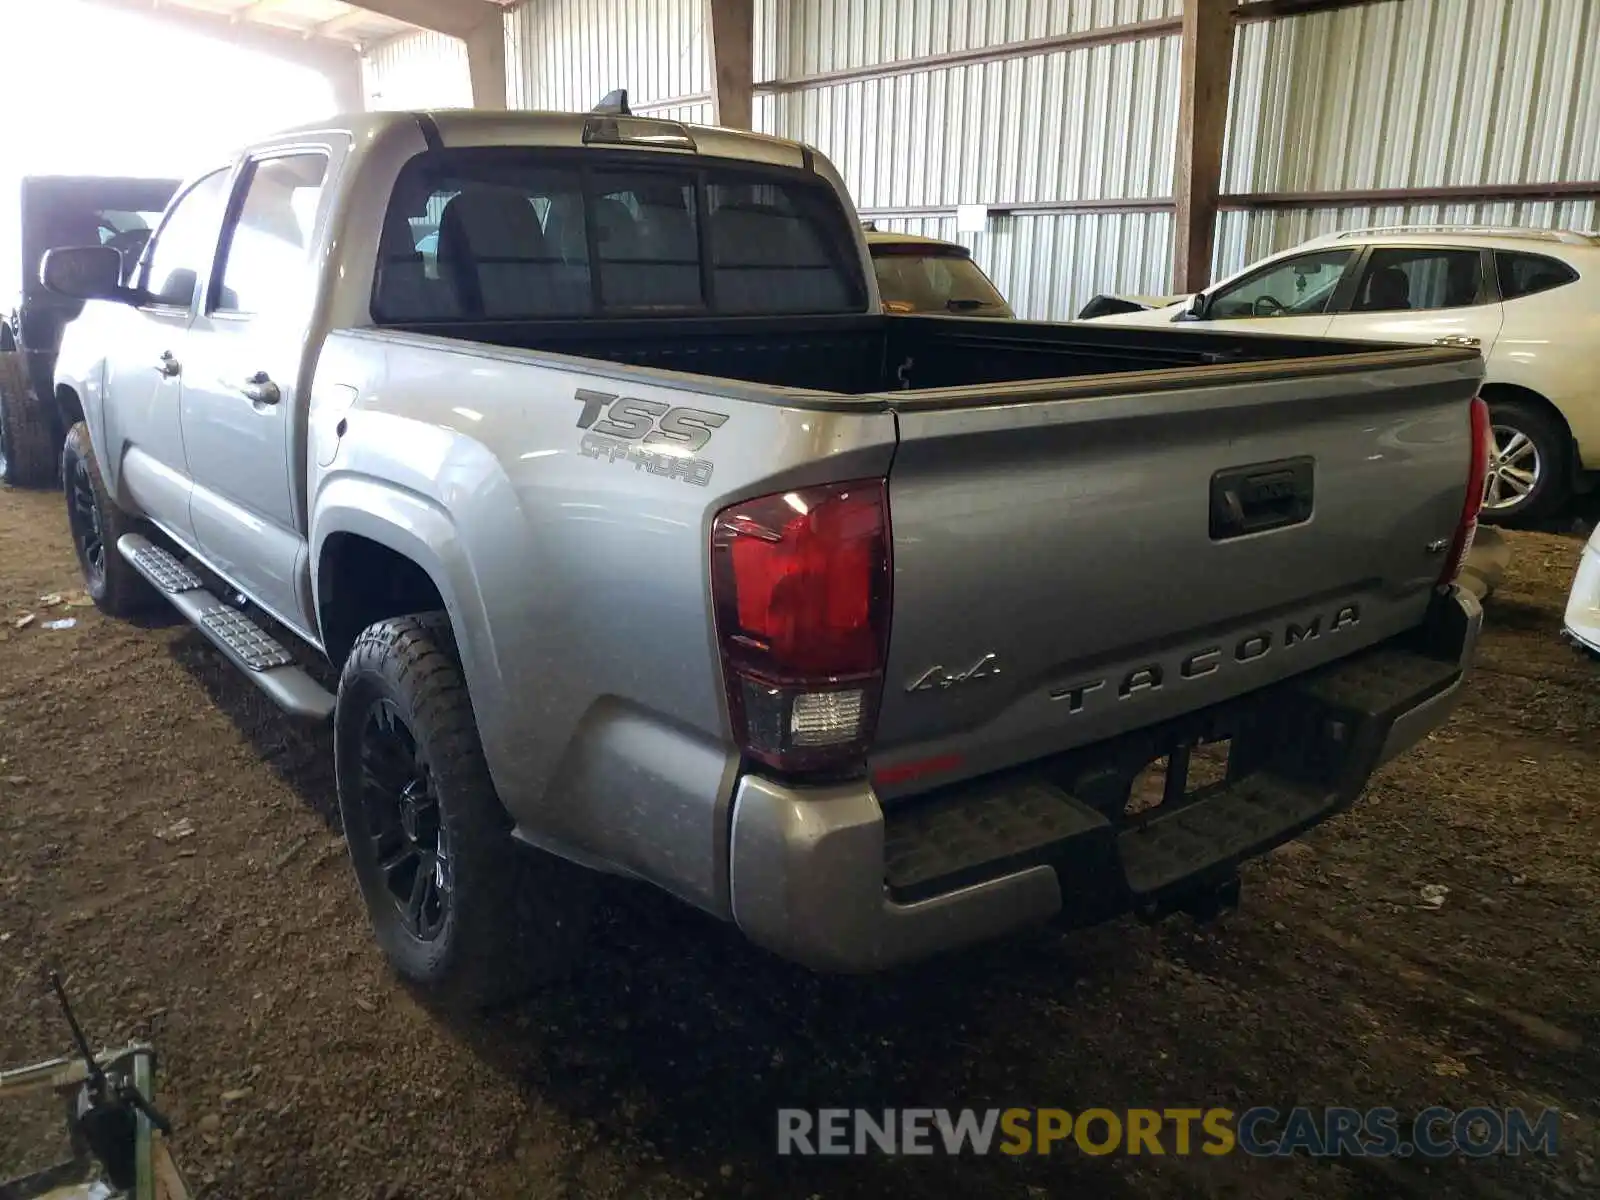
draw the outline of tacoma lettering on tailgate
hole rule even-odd
[[[1282,627],[1264,628],[1243,635],[1226,644],[1213,644],[1182,654],[1134,666],[1115,679],[1101,678],[1050,689],[1051,700],[1066,701],[1068,713],[1080,713],[1086,705],[1120,700],[1214,674],[1229,664],[1246,664],[1263,658],[1277,649],[1285,650],[1359,624],[1360,606],[1349,601],[1332,612],[1286,621]]]

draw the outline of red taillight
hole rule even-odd
[[[790,771],[836,770],[861,763],[875,726],[888,635],[890,560],[886,483],[881,478],[808,488],[755,498],[730,507],[715,517],[712,533],[712,582],[718,634],[735,732],[747,754],[775,768]]]
[[[1456,582],[1472,546],[1487,483],[1492,431],[1487,403],[1480,397],[1475,397],[1471,404],[1471,444],[1468,479],[1462,513],[1439,582],[1441,588]]]

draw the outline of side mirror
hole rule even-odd
[[[45,253],[40,269],[40,282],[51,291],[74,300],[109,300],[126,303],[136,303],[141,298],[137,290],[122,285],[123,261],[121,253],[110,245],[51,249]]]
[[[1194,294],[1185,310],[1190,320],[1199,320],[1203,318],[1208,299],[1203,290]]]

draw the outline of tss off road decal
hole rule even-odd
[[[638,470],[700,486],[708,486],[714,468],[710,459],[694,457],[709,443],[714,431],[729,419],[726,414],[579,388],[574,397],[584,405],[576,425],[585,431],[579,451],[590,458],[632,462]]]

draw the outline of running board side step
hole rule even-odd
[[[317,721],[327,720],[333,710],[336,697],[296,664],[287,649],[246,615],[223,601],[204,586],[204,580],[176,557],[140,534],[125,534],[117,543],[117,551],[190,622],[281,709],[294,716]]]

